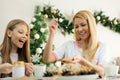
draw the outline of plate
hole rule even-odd
[[[72,76],[60,76],[56,75],[58,76],[48,77],[43,77],[42,76],[42,80],[94,80],[98,78],[98,75],[96,74],[92,74],[94,75],[86,75]],[[37,79],[40,80],[41,80],[41,79]]]

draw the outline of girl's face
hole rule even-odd
[[[90,34],[89,25],[87,21],[87,20],[80,18],[75,18],[74,23],[74,27],[77,40],[85,40],[89,39]]]
[[[10,38],[11,36],[12,48],[22,48],[25,42],[27,41],[28,37],[28,33],[27,26],[22,24],[22,25],[19,24],[15,26],[17,27],[12,31],[9,32]]]

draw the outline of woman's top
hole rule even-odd
[[[78,43],[75,41],[69,41],[65,43],[55,50],[54,53],[57,60],[59,59],[66,58],[71,58],[71,59],[75,56],[77,55],[82,56],[82,50],[79,46],[78,48]],[[106,62],[108,55],[107,57],[107,52],[105,44],[101,43],[96,52],[94,58],[92,62],[94,64],[103,66],[103,63],[104,65],[107,61]]]

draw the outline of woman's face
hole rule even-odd
[[[14,48],[22,48],[25,42],[27,41],[28,37],[28,33],[27,26],[25,25],[21,25],[20,24],[16,25],[16,28],[12,31],[10,31],[11,39],[13,49]]]
[[[78,41],[79,40],[85,40],[89,39],[90,34],[89,25],[87,21],[87,20],[80,18],[75,18],[74,23],[75,34]]]

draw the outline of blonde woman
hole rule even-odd
[[[54,51],[52,51],[52,46],[54,37],[58,27],[58,21],[57,19],[53,19],[49,25],[50,34],[49,35],[48,41],[45,48],[43,56],[44,60],[44,61],[49,62],[54,62],[60,59],[65,58],[70,58],[65,61],[69,62],[74,63],[78,62],[83,65],[87,65],[93,68],[96,72],[97,73],[101,76],[105,75],[104,74],[104,72],[103,68],[107,54],[106,49],[104,44],[98,41],[97,36],[96,28],[96,24],[95,20],[93,16],[89,11],[83,10],[75,14],[74,19],[73,17],[74,31],[75,37],[75,41],[70,41],[66,42],[57,49]]]
[[[12,63],[18,61],[22,61],[26,62],[25,67],[26,71],[25,71],[27,76],[30,76],[33,72],[33,65],[34,64],[30,63],[30,55],[29,40],[29,34],[30,32],[29,27],[26,22],[22,21],[24,20],[17,19],[13,19],[15,20],[12,20],[8,23],[5,33],[3,41],[1,45],[0,46],[0,76],[1,78],[6,77],[11,77],[12,69],[12,65],[13,67]]]

